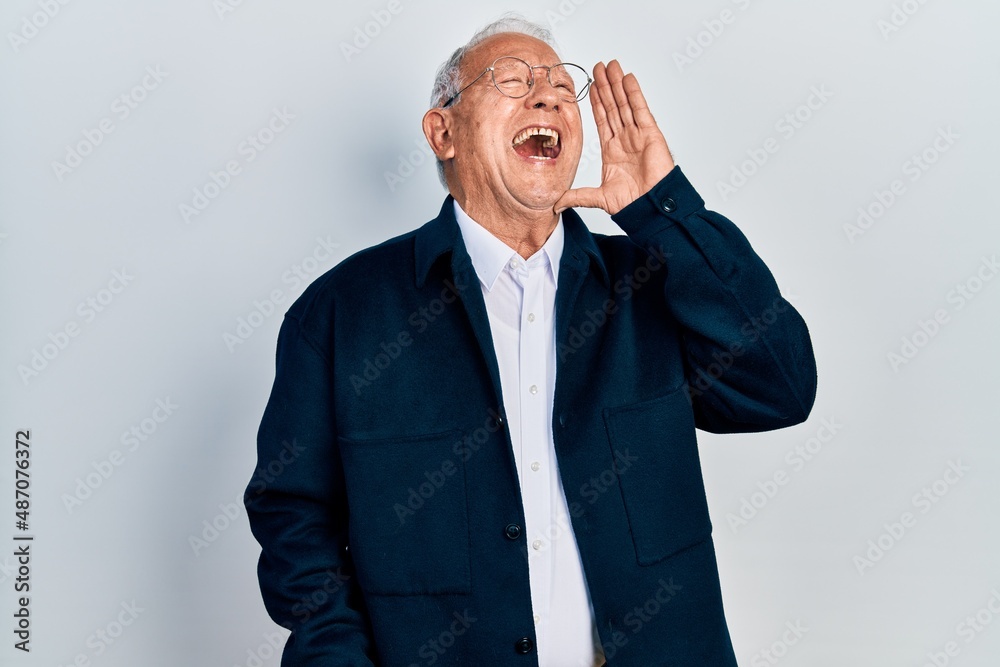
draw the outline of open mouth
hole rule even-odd
[[[556,130],[542,127],[529,127],[520,132],[512,141],[512,146],[515,152],[523,158],[537,160],[549,160],[557,158],[561,151],[561,146],[559,134]]]

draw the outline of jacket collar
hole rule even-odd
[[[415,231],[415,280],[418,288],[423,288],[432,265],[444,254],[450,252],[452,256],[452,266],[454,270],[471,268],[472,264],[454,213],[454,198],[449,194],[446,198],[437,217],[427,222]],[[563,253],[560,262],[584,270],[588,265],[595,267],[605,286],[609,286],[610,280],[601,254],[590,231],[576,212],[571,207],[561,213],[565,233]]]
[[[492,291],[500,274],[507,270],[511,261],[521,261],[521,256],[504,241],[498,238],[468,215],[456,201],[453,208],[466,248],[481,283],[487,291]],[[560,216],[554,228],[539,250],[529,260],[524,260],[520,271],[527,271],[529,264],[544,265],[544,271],[551,275],[554,285],[558,280],[558,271],[564,246],[565,229]]]

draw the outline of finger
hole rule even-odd
[[[607,70],[604,64],[599,62],[594,69],[595,88],[597,89],[604,112],[609,126],[613,133],[617,134],[623,125],[621,117],[614,99],[614,95],[608,77]]]
[[[567,190],[557,201],[552,208],[557,215],[568,208],[573,207],[603,208],[603,203],[604,199],[600,188],[595,188],[590,187]]]
[[[628,97],[630,107],[634,118],[637,125],[644,128],[656,126],[656,122],[650,110],[635,76],[631,72],[623,79],[623,88]]]
[[[623,86],[624,73],[618,60],[611,60],[607,67],[607,73],[614,99],[624,126],[631,126],[635,124],[628,97]]]
[[[602,146],[609,142],[613,137],[613,133],[609,125],[606,111],[601,101],[599,93],[596,86],[592,85],[589,93],[591,105],[598,133],[599,140]]]

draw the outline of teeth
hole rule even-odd
[[[559,134],[554,130],[546,128],[534,127],[522,131],[512,142],[513,146],[516,147],[522,144],[530,138],[534,136],[543,136],[547,137],[543,143],[543,147],[550,148],[555,147],[559,141]]]

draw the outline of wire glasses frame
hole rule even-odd
[[[512,56],[502,56],[498,58],[477,77],[442,104],[440,108],[446,108],[455,102],[458,97],[487,73],[491,73],[494,86],[501,94],[516,99],[526,96],[531,90],[535,82],[534,69],[543,68],[547,70],[546,77],[550,85],[559,90],[560,86],[556,85],[552,80],[552,69],[562,67],[573,78],[573,73],[581,74],[586,78],[586,82],[575,95],[562,96],[565,101],[576,103],[584,98],[593,80],[587,71],[580,66],[572,63],[558,63],[554,65],[531,65],[519,58]],[[523,92],[519,94],[513,94],[503,88],[496,78],[497,63],[504,60],[515,61],[524,65],[530,74],[527,82],[518,82],[527,84]],[[510,88],[509,82],[504,82],[508,89]]]

